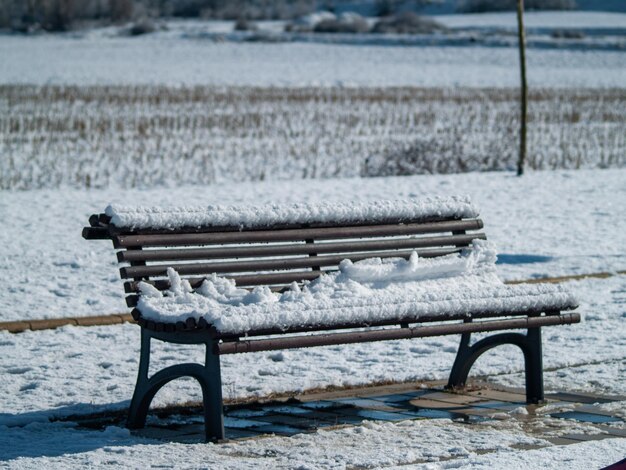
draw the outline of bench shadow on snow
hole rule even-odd
[[[162,442],[134,436],[124,427],[129,402],[125,401],[100,407],[87,404],[73,405],[68,407],[17,414],[0,413],[0,463],[19,458],[57,457],[69,454],[77,454],[100,450],[106,454],[114,454],[119,451],[119,447],[143,444],[162,444]],[[92,428],[84,422],[87,416],[92,416],[103,425]],[[89,415],[84,412],[89,409]]]

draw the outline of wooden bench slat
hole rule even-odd
[[[238,287],[247,287],[261,285],[288,285],[293,282],[300,282],[306,280],[314,280],[326,271],[290,271],[292,272],[278,273],[262,274],[227,276],[222,276],[230,279],[234,279]],[[155,280],[150,280],[142,281],[153,285],[156,288],[160,290],[167,290],[170,286],[169,280],[165,279],[159,279]],[[140,281],[124,282],[126,293],[139,292],[138,285]],[[198,288],[207,277],[186,278],[190,283],[192,288]]]
[[[117,257],[119,262],[193,260],[248,257],[262,257],[307,254],[313,253],[318,254],[356,252],[370,250],[402,249],[453,246],[467,246],[475,239],[486,239],[485,233],[475,233],[468,235],[452,235],[431,237],[409,238],[399,238],[382,240],[339,242],[328,242],[314,245],[304,243],[275,245],[228,246],[217,248],[156,249],[150,250],[141,250],[119,251]]]
[[[420,316],[418,319],[414,316],[409,316],[360,324],[350,323],[344,323],[336,324],[331,327],[325,328],[316,325],[292,327],[288,328],[280,327],[262,329],[246,332],[245,336],[250,337],[263,336],[267,336],[290,333],[305,333],[323,330],[341,330],[358,328],[381,327],[405,324],[417,324],[466,320],[470,317],[464,313],[447,314],[443,317],[440,315]],[[476,311],[471,313],[471,319],[478,319],[482,320],[506,317],[538,316],[544,313],[544,309],[539,308],[520,311]],[[216,333],[216,338],[226,341],[238,340],[242,335],[240,334]],[[545,316],[558,316],[562,312],[551,313],[545,312]],[[571,306],[562,310],[573,310],[577,306]]]
[[[454,220],[473,220],[474,218],[461,219],[453,217],[442,217],[432,216],[421,218],[416,218],[396,217],[377,220],[348,221],[335,221],[329,220],[322,222],[312,220],[306,223],[282,223],[278,221],[268,226],[255,226],[245,227],[241,225],[230,225],[228,226],[220,225],[183,226],[172,228],[130,227],[118,227],[114,225],[109,217],[104,214],[95,214],[91,217],[98,217],[99,223],[108,227],[111,236],[118,235],[149,235],[179,233],[205,233],[226,232],[231,233],[245,230],[246,232],[255,231],[278,230],[314,228],[321,228],[344,227],[394,225],[409,223],[418,223],[422,224]]]
[[[100,222],[100,217],[98,214],[94,214],[90,216],[88,220],[91,227],[98,227],[101,225]]]
[[[84,227],[82,231],[82,238],[89,240],[98,240],[109,239],[110,235],[107,229],[103,227]]]
[[[415,250],[371,252],[356,254],[351,253],[337,255],[294,258],[275,258],[260,260],[204,263],[180,264],[166,264],[146,266],[133,266],[120,268],[121,278],[133,278],[153,276],[165,276],[168,268],[174,268],[179,275],[217,274],[226,273],[256,271],[285,270],[303,268],[336,266],[345,259],[350,259],[354,262],[375,257],[384,258],[399,257],[408,259]],[[424,257],[434,257],[459,252],[461,248],[449,248],[417,252]]]
[[[331,330],[338,330],[360,328],[389,326],[401,324],[429,323],[435,322],[461,320],[465,320],[469,318],[478,319],[485,319],[505,317],[530,316],[544,314],[548,316],[560,315],[561,310],[547,311],[543,308],[538,308],[519,311],[473,311],[470,315],[463,313],[448,314],[443,319],[441,315],[423,315],[418,318],[414,316],[409,316],[358,324],[352,323],[338,323],[326,329]],[[308,325],[285,328],[281,327],[261,329],[246,332],[246,336],[252,337],[259,336],[268,336],[277,334],[292,333],[303,333],[317,331],[324,329],[318,325]],[[132,308],[132,316],[136,321],[142,315],[136,307],[139,296],[135,295],[126,296],[128,306]],[[216,333],[216,338],[227,341],[240,339],[241,334],[221,333]],[[577,309],[578,305],[570,305],[561,309],[565,311]],[[199,324],[202,323],[207,327],[211,326],[201,316]]]
[[[425,223],[415,223],[384,225],[373,225],[273,230],[260,230],[233,232],[188,233],[129,235],[116,235],[112,236],[115,248],[134,247],[180,246],[219,244],[237,244],[244,243],[304,241],[308,239],[322,240],[386,236],[396,236],[446,232],[481,229],[483,225],[481,219],[469,219],[465,220],[454,220]]]
[[[580,316],[577,312],[558,315],[463,323],[412,327],[414,328],[402,328],[333,333],[304,336],[293,336],[256,340],[246,340],[218,343],[215,352],[221,355],[295,348],[302,348],[329,345],[351,344],[355,343],[437,336],[467,333],[486,332],[507,329],[525,329],[553,325],[573,324],[580,322]]]

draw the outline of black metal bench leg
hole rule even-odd
[[[209,441],[224,439],[224,428],[222,390],[220,366],[220,359],[219,355],[214,353],[214,343],[206,343],[206,349],[205,372],[205,386],[203,386],[203,397],[205,428],[206,440]]]
[[[126,426],[130,429],[138,429],[144,427],[151,399],[145,400],[148,398],[146,394],[150,386],[148,378],[151,342],[151,336],[148,331],[143,328],[141,330],[141,342],[140,359],[137,380],[130,407]]]
[[[525,361],[525,378],[527,403],[537,404],[544,400],[543,372],[542,353],[542,345],[541,332],[540,328],[529,328],[526,338],[527,340],[526,348],[524,349]]]
[[[468,363],[468,361],[471,351],[469,344],[471,337],[471,332],[462,334],[456,357],[454,361],[446,388],[451,389],[464,387],[471,367],[473,363]]]
[[[223,413],[219,355],[214,354],[214,345],[212,341],[206,342],[206,361],[204,365],[188,363],[166,367],[148,378],[151,336],[149,331],[142,329],[141,338],[141,350],[138,377],[129,412],[127,423],[129,429],[144,428],[151,401],[158,391],[166,384],[172,380],[187,376],[195,378],[199,383],[202,390],[205,424],[206,441],[216,441],[224,438]]]
[[[518,333],[503,333],[490,336],[483,339],[470,346],[470,334],[468,333],[462,335],[457,355],[450,374],[448,383],[446,388],[450,389],[461,388],[465,386],[471,367],[482,354],[495,347],[504,344],[512,344],[520,347],[524,355],[525,364],[526,398],[527,403],[539,403],[544,399],[543,382],[542,354],[541,335],[540,328],[530,328],[526,335]]]

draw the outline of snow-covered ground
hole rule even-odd
[[[519,85],[518,54],[516,48],[466,47],[402,47],[293,43],[239,43],[154,36],[131,38],[78,37],[45,35],[32,37],[0,36],[0,83],[61,84],[94,84],[109,85],[130,84],[288,86],[427,86],[512,87]],[[622,87],[626,68],[626,53],[619,51],[591,51],[530,49],[528,53],[528,77],[531,86],[550,87]]]
[[[525,27],[529,29],[544,28],[591,29],[626,29],[626,13],[618,13],[582,11],[527,11],[524,15]],[[517,25],[516,12],[498,12],[496,13],[464,14],[440,15],[432,17],[439,22],[450,28],[465,28],[469,27],[482,28],[503,28],[516,31]]]
[[[302,469],[389,468],[433,469],[458,468],[494,469],[561,468],[580,470],[603,467],[621,459],[626,451],[626,439],[615,439],[564,446],[553,446],[546,440],[527,437],[515,423],[505,426],[491,423],[470,428],[447,420],[431,421],[408,421],[395,424],[367,422],[359,427],[297,435],[289,438],[273,437],[222,444],[168,444],[130,437],[127,430],[111,427],[103,432],[84,432],[65,424],[32,425],[26,428],[9,429],[8,439],[0,444],[0,450],[7,468],[29,468],[42,467],[48,469],[84,468],[198,468],[221,469]],[[535,446],[539,449],[528,451],[520,450],[520,446]]]
[[[179,204],[194,190],[195,201],[230,203],[277,201],[331,201],[388,199],[411,195],[469,193],[481,209],[489,236],[501,249],[500,275],[510,279],[624,269],[625,228],[623,170],[588,170],[528,173],[523,179],[506,173],[246,184],[154,190],[43,191],[3,192],[0,204],[2,218],[11,222],[1,234],[2,284],[9,287],[1,295],[3,319],[100,313],[123,310],[121,288],[110,243],[81,240],[80,229],[90,212],[102,210],[108,202],[143,204]],[[512,450],[509,445],[530,443],[514,429],[470,430],[451,422],[368,425],[357,430],[327,431],[294,438],[273,438],[219,446],[160,445],[128,435],[123,429],[111,428],[104,432],[78,430],[72,424],[48,423],[48,417],[126,407],[134,385],[138,354],[138,327],[127,325],[88,328],[66,327],[57,330],[0,335],[0,425],[2,433],[0,452],[11,467],[92,465],[135,466],[143,458],[155,463],[172,461],[172,456],[185,453],[188,465],[207,465],[219,461],[223,468],[244,468],[249,465],[292,468],[306,462],[314,468],[329,468],[367,462],[375,467],[449,458],[461,466],[501,465],[508,456],[520,464],[571,456],[573,466],[591,458],[604,465],[617,461],[625,440],[524,452]],[[294,392],[329,385],[359,384],[390,380],[444,379],[450,370],[458,339],[448,337],[414,341],[402,341],[223,357],[224,395],[231,399],[280,392]],[[544,365],[555,372],[546,372],[546,388],[624,394],[624,301],[626,276],[568,282],[566,286],[580,298],[583,324],[544,329]],[[476,362],[474,374],[500,374],[495,379],[506,385],[521,385],[522,357],[513,347],[501,347]],[[156,405],[199,399],[199,389],[190,381],[174,381],[157,394]],[[154,352],[155,367],[203,355],[199,348],[159,345]],[[373,430],[380,452],[362,454],[362,438]],[[455,445],[441,440],[441,433],[454,436]],[[32,440],[42,441],[38,451],[27,447]],[[393,440],[397,453],[385,452]],[[498,452],[480,456],[485,447]]]

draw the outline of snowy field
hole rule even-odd
[[[425,86],[512,87],[519,85],[518,54],[516,48],[464,47],[401,47],[292,43],[239,43],[154,36],[133,38],[123,37],[80,37],[47,35],[30,37],[16,36],[0,36],[0,83],[112,85],[131,84],[274,86]],[[530,87],[623,87],[626,53],[619,51],[590,51],[529,49],[528,54],[528,74]]]
[[[532,30],[539,28],[564,28],[581,30],[598,29],[626,29],[626,13],[616,13],[584,11],[526,11],[524,17],[525,27]],[[433,18],[450,28],[465,28],[469,27],[486,28],[503,28],[516,31],[517,25],[517,20],[515,12],[499,12],[495,13],[438,15]]]
[[[101,188],[142,188],[239,181],[447,173],[515,169],[517,160],[519,116],[518,91],[514,89],[430,88],[277,88],[114,86],[110,87],[0,86],[0,189]],[[529,100],[528,168],[537,169],[618,168],[626,166],[626,95],[622,89],[544,89],[532,89]]]
[[[111,243],[82,240],[80,233],[90,214],[102,211],[107,204],[162,205],[371,200],[467,193],[480,208],[487,235],[499,250],[498,273],[507,280],[626,270],[626,184],[623,94],[626,52],[529,49],[530,87],[542,87],[531,123],[531,148],[543,150],[545,168],[557,168],[571,149],[594,163],[581,160],[580,170],[533,171],[518,179],[510,171],[370,178],[335,178],[363,175],[364,149],[402,148],[411,143],[410,128],[431,118],[420,142],[450,142],[453,135],[480,135],[503,145],[482,151],[496,161],[502,149],[514,147],[513,117],[518,76],[516,49],[503,47],[399,47],[335,44],[219,42],[201,36],[202,25],[188,25],[187,37],[179,27],[140,38],[121,37],[113,29],[66,35],[0,36],[0,159],[0,181],[14,178],[35,183],[0,192],[0,321],[114,313],[127,311]],[[133,436],[122,427],[90,432],[67,422],[49,422],[49,418],[127,408],[136,379],[140,328],[129,324],[86,328],[71,327],[12,335],[0,333],[0,468],[141,467],[263,469],[294,468],[476,468],[599,468],[625,458],[626,438],[561,446],[527,435],[517,417],[470,426],[446,420],[375,423],[290,437],[273,437],[223,444],[169,444]],[[228,401],[324,387],[447,378],[459,338],[446,337],[223,357],[224,396]],[[581,325],[544,328],[545,389],[626,395],[626,275],[608,277],[565,282],[580,300]],[[503,385],[522,386],[524,378],[520,351],[505,345],[480,358],[472,371]],[[530,27],[600,29],[623,29],[624,15],[570,14],[560,17],[550,14],[527,15]],[[119,86],[139,95],[154,84],[175,101],[176,91],[199,85],[227,98],[195,106],[184,100],[165,112],[150,96],[129,102]],[[216,145],[220,178],[205,180],[168,163],[159,175],[157,152],[203,161],[202,147]],[[76,86],[84,94],[90,85],[119,87],[98,89],[119,102],[116,107],[97,109],[101,102],[80,98],[54,100],[51,85]],[[156,397],[156,406],[199,400],[199,388],[189,380],[170,382]],[[512,15],[462,15],[448,19],[451,28],[509,28]],[[255,101],[254,93],[265,96],[311,85],[319,86],[296,114],[297,106]],[[160,344],[153,353],[155,367],[203,356],[199,348]],[[295,157],[287,174],[276,175],[275,152],[286,156],[290,145],[301,159],[315,153],[316,174],[305,173]],[[257,182],[228,183],[226,154],[249,155],[252,172],[237,179]],[[385,101],[335,99],[333,93],[362,93],[363,87],[381,87]],[[418,91],[405,103],[390,86],[437,87],[435,104],[426,104],[428,91]],[[554,435],[597,433],[588,425],[561,419]],[[442,166],[456,153],[470,154],[482,137],[448,148]],[[177,130],[177,116],[196,116],[200,123],[196,130]],[[130,171],[137,179],[104,178],[101,169],[109,167]],[[613,413],[626,417],[626,402],[611,403]],[[11,95],[14,86],[32,97],[22,102]],[[228,125],[255,132],[228,135]],[[226,116],[224,128],[221,120],[200,122],[213,115]],[[114,153],[138,156],[127,160],[113,160]],[[423,106],[415,116],[408,109]],[[271,168],[261,179],[257,171]]]

